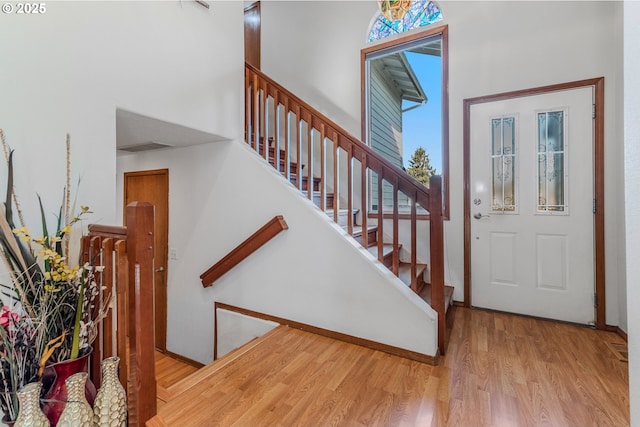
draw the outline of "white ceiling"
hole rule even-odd
[[[130,148],[134,151],[144,151],[148,149],[159,148],[168,149],[172,147],[184,147],[222,141],[228,138],[156,119],[125,110],[117,109],[116,114],[116,145],[119,154],[126,153],[122,149]]]

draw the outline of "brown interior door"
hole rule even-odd
[[[250,64],[259,69],[260,67],[260,28],[261,24],[260,5],[259,1],[247,6],[244,10],[244,31],[245,53],[245,61]]]
[[[135,201],[151,203],[155,208],[155,256],[154,261],[155,275],[154,279],[155,287],[155,346],[162,351],[166,351],[167,307],[167,269],[168,247],[168,196],[169,174],[168,169],[128,172],[124,174],[124,207]]]

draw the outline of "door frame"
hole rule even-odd
[[[595,92],[594,101],[594,140],[593,144],[594,190],[594,269],[596,312],[595,324],[597,329],[606,330],[605,245],[604,164],[604,77],[595,78],[520,90],[464,99],[463,104],[463,171],[464,199],[463,208],[464,230],[464,307],[471,307],[471,217],[470,194],[470,145],[471,141],[470,132],[471,106],[478,104],[499,101],[585,87],[593,87]]]
[[[169,224],[169,198],[168,194],[169,178],[169,169],[164,169],[142,170],[123,173],[123,208],[126,212],[128,186],[127,182],[129,177],[134,177],[154,175],[164,177],[167,184],[167,203],[166,207],[167,217],[164,232],[167,240],[165,243],[165,253],[161,254],[164,267],[164,286],[160,287],[160,293],[154,285],[154,325],[155,329],[154,340],[158,334],[161,340],[155,340],[155,348],[162,352],[166,352],[167,327],[167,319],[168,297],[167,293],[168,275],[168,246]],[[162,310],[160,318],[156,307],[156,302],[159,297]],[[157,227],[157,221],[154,220],[154,227]],[[154,270],[154,282],[156,273]],[[157,265],[155,260],[153,264]],[[159,326],[159,332],[157,326]]]

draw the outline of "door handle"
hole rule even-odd
[[[157,269],[156,268],[155,272],[164,272],[164,267],[161,267]]]
[[[483,218],[488,218],[491,216],[489,215],[484,215],[479,212],[478,212],[473,215],[473,217],[477,220],[479,220]]]

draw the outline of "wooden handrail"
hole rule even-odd
[[[310,128],[320,129],[324,127],[325,135],[337,134],[338,145],[345,150],[352,149],[352,157],[359,158],[367,157],[369,169],[377,173],[382,173],[383,168],[390,174],[398,176],[398,189],[406,194],[414,190],[417,192],[417,202],[427,210],[429,205],[429,191],[421,183],[385,158],[330,119],[257,69],[245,62],[246,74],[246,83],[250,83],[258,76],[260,81],[260,88],[266,90],[266,94],[280,101],[284,99],[288,101],[288,112],[294,112],[298,109],[303,120],[310,124]],[[250,85],[246,84],[245,86],[248,92]],[[248,128],[244,126],[248,136]],[[258,141],[258,138],[250,141]]]
[[[367,220],[369,177],[376,174],[378,197],[377,234],[383,237],[384,203],[383,191],[391,187],[393,197],[392,226],[390,232],[392,236],[392,259],[389,266],[395,274],[399,275],[399,220],[398,191],[402,192],[410,201],[411,215],[411,276],[417,275],[416,205],[420,205],[430,213],[430,238],[431,306],[438,313],[439,325],[438,339],[440,353],[444,354],[445,332],[443,230],[442,203],[442,182],[439,176],[432,177],[428,188],[311,106],[251,65],[245,64],[245,99],[246,103],[245,132],[246,142],[291,181],[290,166],[296,164],[295,185],[302,191],[306,191],[309,199],[314,200],[321,210],[333,209],[333,218],[337,223],[341,198],[346,187],[347,224],[346,231],[353,236],[354,193],[352,180],[360,178],[361,184],[359,189],[362,211],[362,244],[368,248],[368,224]],[[383,263],[385,244],[380,236],[377,247],[377,257]],[[327,189],[327,179],[333,179],[333,204],[331,205]],[[412,276],[410,286],[416,292],[420,292],[423,286]],[[347,160],[345,167],[341,169],[340,158],[346,156]],[[302,161],[306,161],[306,175],[301,172]],[[354,163],[360,163],[360,174],[356,173]],[[273,150],[268,147],[272,141]]]
[[[117,239],[126,240],[127,234],[127,226],[118,226],[98,224],[90,224],[88,227],[89,235],[94,236],[109,237]]]
[[[278,215],[269,221],[258,230],[241,243],[210,268],[200,275],[203,287],[209,287],[218,279],[282,231],[288,229],[288,226],[282,215]]]

